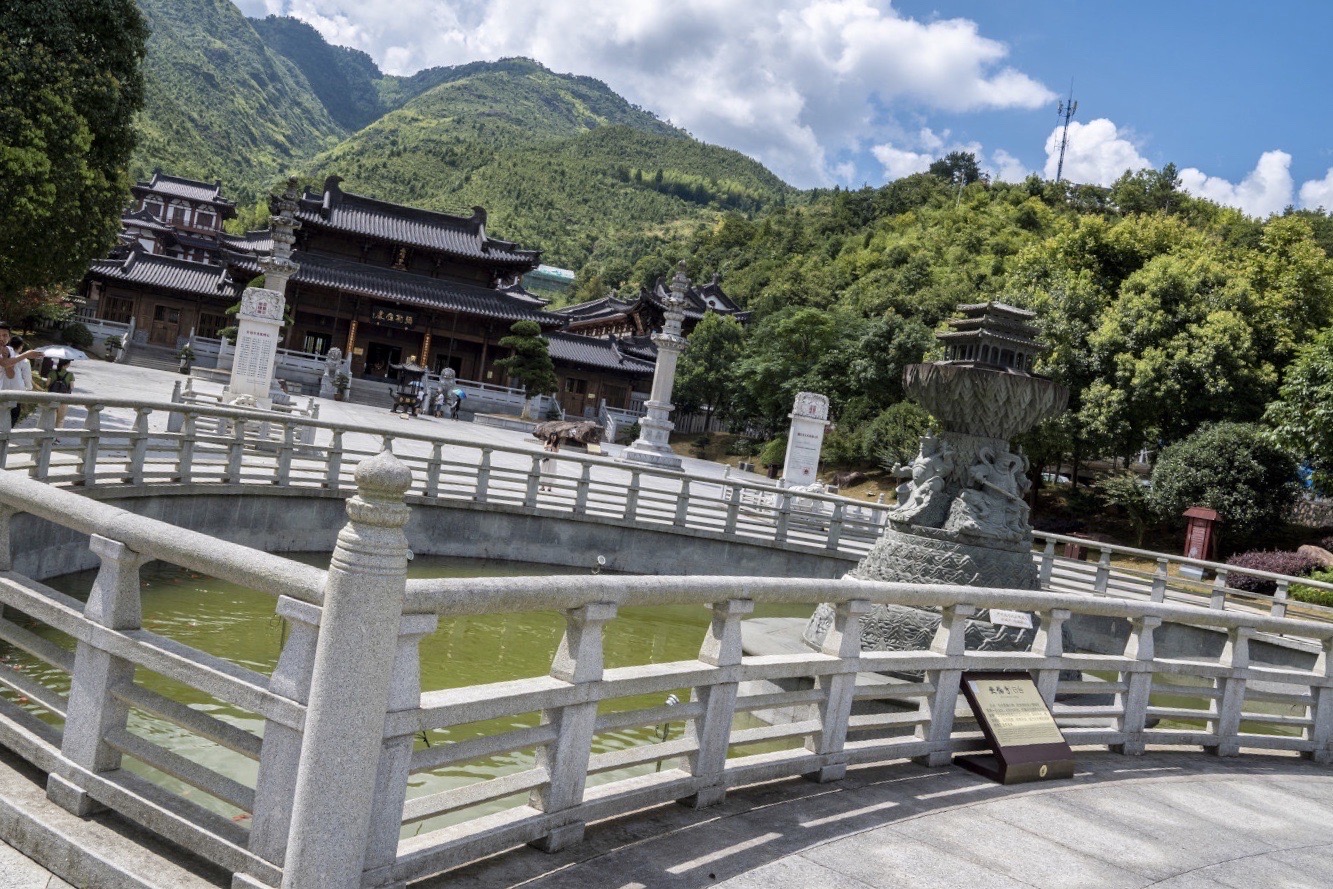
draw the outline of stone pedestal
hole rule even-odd
[[[248,288],[243,295],[241,308],[237,316],[238,331],[231,379],[224,393],[224,399],[230,403],[244,396],[252,397],[257,405],[266,408],[271,404],[270,391],[274,381],[276,352],[279,344],[284,305],[284,295],[271,289]]]

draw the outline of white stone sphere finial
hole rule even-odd
[[[401,527],[407,520],[410,511],[403,503],[403,497],[412,485],[412,474],[409,468],[387,450],[375,456],[360,462],[355,472],[357,494],[347,502],[347,511],[350,518],[356,523],[386,527]]]

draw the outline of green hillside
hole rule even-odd
[[[298,162],[336,143],[343,133],[296,66],[264,45],[244,15],[228,0],[138,0],[151,31],[145,64],[146,104],[137,126],[139,139],[130,174],[145,178],[157,165],[172,173],[207,180],[222,178],[228,193],[245,199],[263,190]]]
[[[547,262],[578,269],[611,238],[622,244],[653,238],[679,221],[711,218],[723,209],[750,212],[787,199],[796,193],[759,164],[732,150],[706,145],[625,101],[597,80],[554,73],[526,58],[435,70],[442,82],[316,158],[302,170],[314,182],[335,173],[345,178],[344,189],[400,202],[437,209],[457,209],[474,205],[486,206],[497,234],[544,250]]]
[[[358,50],[330,45],[312,26],[296,18],[272,16],[249,21],[260,39],[275,53],[289,61],[300,70],[332,119],[349,132],[358,130],[380,117],[390,107],[382,101],[378,84],[385,77],[369,55]]]

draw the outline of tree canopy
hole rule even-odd
[[[511,334],[500,339],[499,345],[510,350],[511,355],[494,363],[505,373],[518,380],[530,396],[557,392],[558,383],[546,340],[542,338],[540,325],[531,321],[519,321],[510,326]]]
[[[91,260],[113,244],[127,195],[126,167],[135,141],[132,116],[143,104],[143,79],[139,68],[145,52],[146,28],[133,0],[70,0],[57,4],[36,0],[11,0],[0,8],[0,205],[6,209],[0,216],[0,310],[17,317],[29,313],[32,292],[69,285],[81,278]]]

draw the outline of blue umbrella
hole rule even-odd
[[[455,396],[461,400],[467,397],[466,393],[462,389],[456,388],[451,390],[451,394]]]

